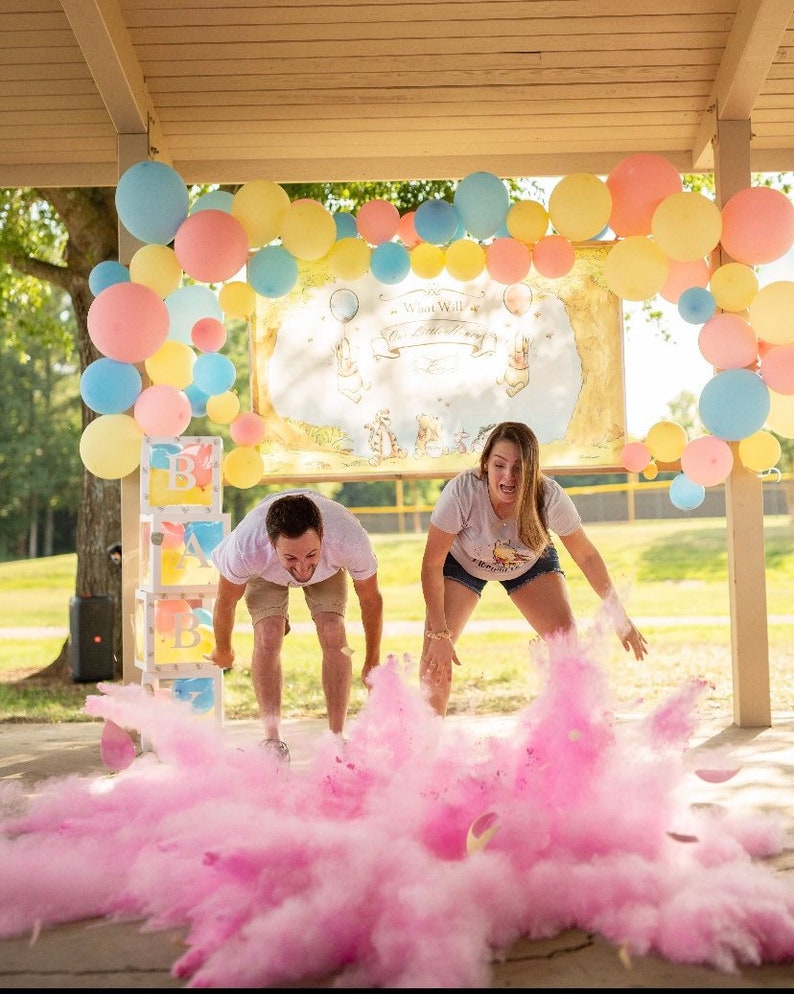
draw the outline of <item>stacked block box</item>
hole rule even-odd
[[[211,436],[187,437],[144,437],[141,462],[141,510],[139,528],[139,579],[135,597],[134,636],[135,665],[141,670],[141,681],[155,693],[166,692],[188,702],[198,716],[213,714],[218,722],[223,723],[223,672],[206,659],[214,646],[212,613],[219,575],[211,559],[212,551],[229,532],[230,516],[222,512],[222,439]]]

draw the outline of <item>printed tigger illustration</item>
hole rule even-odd
[[[373,466],[379,465],[384,459],[393,458],[401,459],[406,457],[406,451],[399,446],[396,435],[391,429],[390,413],[388,409],[380,409],[376,413],[371,423],[365,423],[364,428],[369,429],[368,446],[371,454],[368,461]]]

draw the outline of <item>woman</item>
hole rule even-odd
[[[580,516],[563,487],[540,471],[538,440],[527,424],[503,421],[492,430],[483,449],[478,469],[463,471],[445,485],[432,514],[421,568],[421,579],[426,609],[425,632],[419,677],[430,704],[439,715],[445,715],[451,690],[452,664],[460,665],[454,646],[489,580],[499,580],[531,627],[544,639],[577,631],[559,558],[549,533],[556,533],[595,592],[604,602],[626,651],[632,650],[639,661],[647,654],[647,642],[622,608],[603,559],[582,528]]]

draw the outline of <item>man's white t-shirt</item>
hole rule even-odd
[[[280,562],[266,531],[265,522],[268,509],[274,501],[290,494],[304,493],[318,506],[323,522],[323,534],[320,559],[309,583],[318,583],[345,569],[354,580],[367,579],[377,573],[377,562],[368,533],[352,513],[339,503],[310,490],[295,490],[271,495],[265,498],[245,516],[232,532],[214,548],[212,559],[222,575],[233,584],[244,584],[253,578],[261,578],[280,585],[294,587],[307,586],[296,581]]]
[[[535,563],[544,550],[531,550],[519,539],[516,518],[502,522],[495,513],[489,497],[487,480],[480,478],[477,470],[471,469],[458,474],[443,488],[431,516],[431,523],[444,532],[456,535],[449,550],[454,559],[473,576],[486,580],[508,580],[521,575]],[[559,483],[548,477],[542,477],[547,527],[561,537],[570,534],[581,526],[581,518],[572,500]]]

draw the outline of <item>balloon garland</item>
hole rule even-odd
[[[120,222],[142,245],[128,266],[105,260],[90,273],[89,337],[103,356],[84,371],[80,387],[83,400],[97,415],[81,437],[80,454],[86,468],[99,478],[118,479],[138,469],[142,435],[182,435],[195,415],[227,424],[238,447],[224,456],[224,482],[243,489],[261,480],[262,419],[239,411],[233,362],[219,353],[226,340],[224,318],[251,318],[258,296],[274,299],[287,295],[297,283],[300,263],[324,259],[339,280],[354,280],[369,272],[384,285],[399,284],[410,272],[429,280],[445,272],[463,283],[486,271],[493,281],[515,288],[532,269],[548,279],[561,278],[575,265],[575,242],[611,236],[604,274],[608,290],[628,301],[644,301],[658,294],[676,305],[683,320],[701,326],[698,348],[716,372],[699,399],[699,415],[708,435],[688,440],[683,427],[665,419],[652,426],[644,442],[627,442],[621,454],[624,469],[655,479],[659,464],[681,465],[670,487],[670,499],[678,509],[691,510],[703,502],[706,487],[722,483],[734,468],[733,441],[744,468],[761,475],[773,472],[782,450],[776,436],[794,438],[794,282],[781,281],[760,288],[755,268],[782,258],[794,245],[794,205],[785,194],[768,187],[750,187],[737,192],[721,209],[703,194],[683,190],[681,176],[667,160],[643,152],[621,160],[605,179],[582,172],[559,179],[546,206],[532,199],[511,203],[505,182],[489,172],[474,172],[459,181],[452,203],[435,197],[401,216],[395,206],[379,198],[363,204],[355,216],[306,198],[293,202],[280,184],[264,180],[245,183],[234,195],[218,190],[199,197],[191,208],[186,184],[170,165],[148,160],[134,164],[120,177],[115,196]],[[709,259],[720,245],[733,261],[713,269]],[[346,315],[350,306],[341,290],[336,306]],[[151,384],[144,388],[137,366],[143,362]]]

